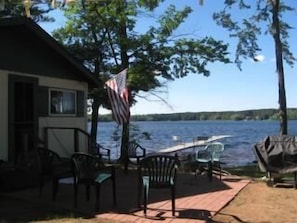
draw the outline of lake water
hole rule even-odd
[[[177,135],[181,142],[192,142],[194,137],[200,136],[223,135],[231,135],[232,137],[219,140],[226,145],[222,157],[222,162],[226,163],[227,166],[241,166],[255,161],[255,158],[252,146],[269,135],[278,135],[279,133],[280,126],[278,121],[173,121],[157,121],[151,122],[147,121],[145,122],[132,122],[132,125],[137,127],[139,130],[139,134],[143,132],[150,134],[151,140],[139,139],[140,144],[147,149],[148,153],[156,151],[175,145],[178,143],[172,139]],[[120,141],[114,141],[112,136],[117,126],[115,122],[98,122],[98,130],[97,141],[106,147],[111,149],[112,159],[116,159],[119,157],[120,147]],[[297,121],[289,121],[288,126],[288,131],[290,135],[297,135]]]

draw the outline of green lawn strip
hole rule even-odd
[[[255,180],[268,182],[269,180],[277,182],[292,182],[294,179],[294,175],[293,173],[279,174],[272,174],[272,178],[270,180],[269,178],[265,172],[261,172],[258,167],[257,164],[250,164],[250,165],[235,167],[228,168],[224,168],[224,170],[232,174],[232,175],[236,175],[246,177],[251,178]]]

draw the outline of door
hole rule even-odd
[[[36,141],[37,137],[37,132],[38,128],[36,110],[36,91],[38,80],[35,78],[19,76],[15,75],[11,75],[9,82],[9,112],[9,146],[8,157],[9,161],[15,164],[27,163],[30,156],[35,150]]]

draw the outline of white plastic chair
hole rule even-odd
[[[214,142],[209,144],[202,149],[196,151],[196,165],[195,174],[197,173],[197,169],[202,169],[202,167],[206,167],[208,175],[210,182],[212,179],[212,172],[214,168],[218,168],[219,169],[220,177],[220,181],[221,179],[222,172],[220,158],[222,153],[224,150],[224,144],[223,144],[219,142]]]

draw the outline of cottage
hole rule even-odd
[[[87,95],[90,88],[98,86],[98,82],[93,77],[91,72],[83,66],[74,58],[56,41],[36,23],[30,19],[22,17],[20,18],[9,18],[0,20],[0,99],[0,160],[16,163],[20,156],[25,157],[31,152],[35,150],[37,144],[41,139],[51,149],[57,152],[63,157],[68,157],[75,151],[88,151],[87,120]]]

